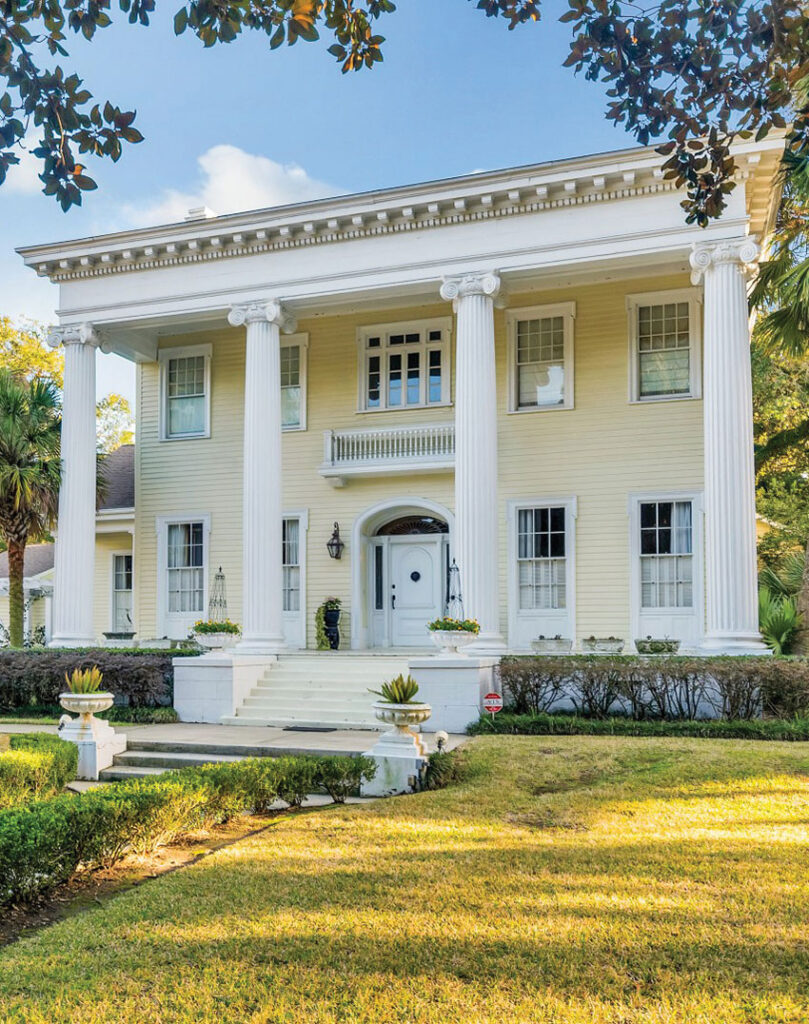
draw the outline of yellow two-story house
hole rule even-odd
[[[358,655],[328,662],[337,689],[362,679],[360,651],[428,674],[429,622],[445,613],[451,594],[482,627],[470,657],[476,687],[486,685],[493,658],[507,651],[527,651],[538,636],[568,638],[576,651],[586,637],[666,637],[680,639],[683,650],[740,653],[763,651],[757,624],[751,394],[746,277],[770,228],[781,141],[738,145],[739,175],[724,216],[704,230],[686,224],[679,193],[661,173],[658,153],[637,149],[220,217],[194,213],[183,223],[21,249],[25,262],[60,285],[60,322],[50,340],[65,347],[64,482],[60,501],[52,643],[85,645],[109,628],[96,610],[126,604],[138,638],[183,637],[206,613],[216,573],[224,574],[229,613],[243,631],[232,653],[185,662],[186,718],[272,721],[271,702],[246,704],[259,680],[291,702],[296,652],[316,647],[316,612],[327,597],[341,599],[341,647]],[[129,596],[94,595],[100,578],[119,586],[114,574],[94,574],[94,383],[97,350],[123,354],[137,364],[137,434]]]

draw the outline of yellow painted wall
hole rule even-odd
[[[508,296],[510,307],[575,300],[575,410],[506,414],[507,349],[505,309],[495,313],[499,410],[501,599],[502,629],[506,631],[506,504],[509,499],[576,495],[577,635],[629,635],[629,531],[626,499],[631,491],[702,488],[702,403],[698,400],[629,404],[626,294],[687,286],[687,278],[681,276],[624,281]],[[335,489],[316,472],[323,459],[323,431],[452,421],[453,411],[447,408],[357,414],[357,326],[451,314],[449,305],[439,302],[429,307],[300,320],[299,331],[308,333],[308,430],[284,434],[284,507],[309,510],[307,612],[307,639],[314,644],[314,612],[325,596],[341,596],[349,623],[351,583],[351,526],[358,515],[385,498],[419,496],[453,508],[452,474],[365,478]],[[136,487],[136,593],[139,636],[156,636],[157,562],[155,516],[182,513],[211,514],[210,567],[221,565],[226,572],[230,617],[241,618],[241,514],[244,345],[244,329],[225,329],[163,342],[168,346],[212,342],[211,438],[164,442],[158,441],[158,366],[150,363],[138,367],[138,439]],[[341,562],[330,560],[325,548],[335,518],[348,545]]]
[[[94,592],[94,629],[97,639],[103,640],[102,633],[112,630],[112,590],[113,554],[132,552],[132,537],[130,533],[123,531],[112,533],[97,533],[95,551]]]

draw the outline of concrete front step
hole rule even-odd
[[[124,765],[119,766],[114,764],[110,768],[104,769],[99,773],[99,780],[107,782],[124,781],[130,781],[134,779],[160,775],[173,769],[158,767],[132,766]]]
[[[328,720],[326,714],[319,714],[315,717],[284,717],[275,711],[269,710],[263,715],[259,710],[251,709],[249,713],[223,717],[221,721],[222,725],[259,726],[272,726],[282,728],[294,727],[315,730],[324,727],[342,730],[375,731],[379,729],[380,723],[375,719],[360,720],[337,715]]]
[[[150,751],[136,750],[130,748],[126,752],[115,756],[115,766],[149,767],[164,768],[179,768],[197,766],[214,763],[243,761],[245,754],[224,754],[216,752],[206,751],[193,752],[184,750],[162,751]]]

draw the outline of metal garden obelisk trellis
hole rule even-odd
[[[460,620],[464,619],[464,609],[461,589],[460,570],[454,559],[449,571],[448,599],[446,613],[448,617]]]
[[[214,576],[211,588],[209,600],[208,619],[213,622],[225,622],[228,618],[225,576],[220,565]]]

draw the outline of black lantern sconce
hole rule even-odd
[[[341,559],[342,553],[345,547],[345,545],[340,536],[339,529],[339,524],[335,521],[332,535],[326,546],[330,557],[337,560]]]

